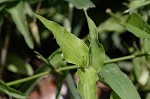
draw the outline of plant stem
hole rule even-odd
[[[30,80],[32,80],[39,77],[49,74],[51,71],[48,71],[41,73],[33,75],[33,76],[28,77],[13,81],[6,83],[7,86],[11,86],[16,84],[26,82]],[[145,56],[150,55],[150,53],[141,53],[139,54],[131,55],[123,57],[117,58],[116,58],[109,60],[105,61],[104,64],[108,64],[117,62],[125,60],[133,59],[133,58]],[[72,65],[74,66],[68,66],[56,69],[57,72],[61,72],[62,71],[74,69],[80,68],[80,66]]]
[[[112,17],[119,23],[121,23],[121,22],[120,18],[115,15],[111,10],[112,9],[107,8],[109,9],[106,9],[106,13],[107,13]]]
[[[41,73],[28,77],[17,80],[6,83],[7,86],[11,86],[17,84],[29,81],[29,80],[33,80],[34,79],[45,75],[50,73],[50,71],[46,71],[46,72]]]
[[[59,68],[55,71],[59,71],[57,72],[68,70],[80,68],[80,66],[73,65],[75,66],[69,66],[61,68]]]
[[[17,80],[6,83],[7,86],[11,86],[17,84],[29,81],[30,80],[32,80],[39,77],[49,74],[51,71],[48,71],[41,73],[33,75],[33,76],[28,77]],[[68,66],[56,69],[57,72],[59,72],[67,70],[76,69],[80,67],[81,66],[77,66],[73,65],[74,66]]]
[[[108,64],[117,62],[131,59],[144,56],[150,55],[150,53],[139,53],[141,54],[136,54],[122,57],[118,58],[115,58],[110,60],[106,60],[104,63],[104,64]]]

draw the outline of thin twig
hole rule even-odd
[[[122,57],[118,58],[110,59],[111,60],[107,60],[103,63],[106,64],[115,63],[121,61],[128,60],[139,57],[150,55],[150,53],[139,53],[141,54],[136,54]]]
[[[42,76],[46,75],[51,73],[53,71],[47,71],[37,74],[34,75],[29,77],[24,78],[17,80],[6,83],[7,86],[11,86],[17,84],[29,81]],[[68,66],[57,69],[55,70],[58,72],[64,71],[67,70],[76,69],[80,67],[81,66],[77,66],[73,65],[75,66]]]

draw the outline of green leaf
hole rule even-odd
[[[150,89],[150,75],[148,79],[148,80],[146,84],[146,85],[141,88],[142,91],[149,91]]]
[[[144,21],[140,15],[136,13],[132,13],[127,20],[125,24],[126,29],[135,35],[135,36],[140,37],[146,38],[150,38],[150,28],[148,24]]]
[[[121,25],[113,18],[112,17],[108,19],[102,23],[97,27],[99,33],[112,32],[119,33],[123,33],[125,30],[125,28]],[[120,19],[121,17],[123,21],[126,17],[126,16],[121,16]]]
[[[145,38],[143,41],[143,46],[142,47],[144,51],[145,52],[149,53],[150,51],[150,45],[149,47],[150,42],[150,38]],[[146,59],[149,64],[150,62],[150,56],[146,56]],[[148,69],[150,67],[148,64]]]
[[[72,79],[71,74],[67,74],[66,80],[67,86],[69,90],[69,92],[71,95],[71,99],[81,99],[76,89],[76,86],[75,86],[73,78]]]
[[[143,48],[145,52],[150,52],[150,45],[149,47],[150,42],[150,38],[145,38],[143,41]]]
[[[56,39],[56,40],[62,51],[65,59],[66,59],[67,62],[77,64],[75,65],[83,66],[87,65],[88,61],[88,48],[86,44],[81,40],[74,35],[70,33],[64,28],[58,24],[52,21],[50,21],[46,19],[39,15],[35,14],[35,15],[45,26],[47,28],[51,31]]]
[[[90,18],[90,16],[89,18],[86,12],[85,12],[88,23],[89,28],[90,32],[90,38],[91,36],[90,43],[90,48],[91,46],[90,51],[90,64],[98,73],[100,71],[103,66],[104,62],[105,54],[103,46],[99,43],[98,39],[98,35],[97,28],[95,24]]]
[[[16,1],[20,1],[18,0],[0,0],[0,3],[11,2]]]
[[[139,80],[142,73],[141,59],[142,58],[136,58],[132,60],[133,65],[134,69],[135,76],[137,80]]]
[[[149,94],[147,94],[145,99],[150,99],[150,92],[147,93]]]
[[[95,5],[89,0],[65,0],[72,4],[78,9],[81,9],[86,8],[86,9],[95,7]]]
[[[40,39],[39,31],[36,23],[35,24],[34,22],[30,24],[31,32],[33,36],[34,39],[39,46],[41,44]]]
[[[48,58],[48,59],[52,65],[56,68],[59,66],[66,66],[67,65],[65,60],[64,59],[62,55],[62,51],[61,53],[60,49],[57,50],[51,54]],[[39,78],[26,82],[25,85],[24,83],[21,89],[21,91],[25,93],[25,94],[29,94],[32,90],[37,84],[39,82]],[[48,64],[43,64],[39,66],[39,67],[35,72],[35,74],[42,73],[42,72],[51,71],[51,69],[46,65]]]
[[[27,96],[20,92],[14,89],[7,86],[7,84],[6,86],[4,82],[0,81],[0,92],[6,93],[8,95],[18,99],[27,99]]]
[[[96,89],[96,83],[98,79],[97,73],[96,70],[93,69],[93,68],[90,68],[86,69],[78,69],[77,74],[77,75],[79,79],[78,86],[77,85],[78,89],[77,87],[79,94],[80,94],[82,99],[97,99],[96,91],[97,87]]]
[[[57,75],[56,80],[57,86],[56,99],[59,99],[60,93],[63,83],[64,79],[66,75],[63,73],[63,75]]]
[[[150,3],[150,1],[148,0],[133,0],[133,2],[132,0],[128,6],[129,6],[129,10],[128,8],[125,12],[133,12],[133,11],[145,6],[149,5]]]
[[[7,5],[8,4],[3,4],[1,5],[0,6],[0,13]]]
[[[101,71],[99,73],[100,79],[103,79],[112,89],[121,99],[141,99],[135,87],[131,81],[129,79],[117,66],[118,65],[112,64],[107,64],[109,65],[105,65]]]
[[[7,65],[9,66],[6,68],[12,72],[21,74],[25,75],[29,75],[29,76],[33,75],[34,72],[30,64],[28,63],[23,59],[14,54],[9,54],[7,60]]]
[[[143,64],[143,61],[140,61],[144,59],[142,57],[138,58],[133,59],[133,62],[132,60],[133,64],[134,74],[136,78],[136,80],[137,80],[139,84],[143,86],[147,84],[149,77],[149,71],[147,69],[146,65],[149,65],[147,63]]]
[[[122,99],[113,91],[111,95],[110,99]]]
[[[23,6],[23,2],[19,2],[16,6],[9,9],[8,8],[8,12],[12,15],[11,16],[17,27],[17,28],[23,36],[25,40],[25,41],[29,47],[29,48],[33,49],[34,45],[33,46],[32,36],[31,36],[28,28],[25,14]]]
[[[65,61],[61,50],[59,49],[57,50],[51,54],[49,58],[48,59],[53,66],[62,66],[66,66],[67,62]],[[54,67],[56,68],[58,67]]]

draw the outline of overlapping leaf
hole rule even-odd
[[[77,75],[79,78],[78,87],[78,91],[80,94],[82,99],[97,99],[96,91],[97,87],[96,89],[96,83],[98,79],[97,73],[96,70],[93,69],[93,68],[90,68],[86,69],[82,69],[84,70],[78,69],[77,74]]]
[[[145,6],[149,5],[150,3],[150,1],[148,0],[132,0],[128,6],[129,6],[129,10],[128,8],[125,12],[133,12],[133,11]]]
[[[9,14],[10,13],[13,20],[17,27],[17,28],[23,36],[25,40],[25,41],[30,48],[33,49],[34,45],[33,44],[32,37],[29,32],[29,29],[28,28],[26,19],[25,14],[23,10],[24,9],[23,6],[23,2],[19,2],[16,6],[9,9],[8,10]]]
[[[27,96],[20,92],[14,89],[7,86],[7,84],[6,86],[4,82],[0,81],[0,92],[6,93],[8,95],[15,98],[20,99],[27,99]]]
[[[150,28],[148,24],[144,21],[140,15],[136,13],[132,13],[127,20],[125,25],[126,29],[138,37],[149,38],[150,38]]]
[[[105,65],[101,71],[100,70],[99,74],[102,80],[103,78],[104,82],[106,82],[112,89],[121,99],[141,99],[136,89],[135,90],[135,86],[133,84],[126,75],[122,72],[121,71],[115,64],[107,64],[109,65]]]
[[[105,54],[103,47],[100,43],[99,45],[98,36],[98,34],[97,29],[95,23],[89,18],[91,17],[88,17],[87,13],[86,16],[87,19],[90,32],[90,38],[91,36],[90,43],[90,48],[91,46],[90,51],[90,64],[98,73],[100,71],[103,66],[104,62]]]
[[[70,63],[73,63],[80,66],[86,66],[86,65],[88,61],[88,48],[86,44],[81,40],[74,35],[70,33],[64,28],[56,23],[52,21],[50,21],[46,19],[39,15],[35,14],[36,16],[45,26],[47,28],[51,31],[56,39],[56,40],[62,51],[65,59]]]

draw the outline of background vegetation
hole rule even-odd
[[[149,75],[150,63],[149,57],[148,55],[150,51],[149,42],[149,35],[150,31],[149,24],[149,15],[150,1],[148,0],[92,0],[94,5],[91,5],[84,3],[86,5],[77,5],[70,0],[5,0],[1,0],[0,3],[0,81],[0,90],[1,92],[0,97],[5,98],[15,97],[16,98],[20,97],[25,98],[24,93],[32,99],[33,99],[33,93],[36,93],[38,97],[45,98],[42,96],[47,91],[42,91],[44,84],[47,88],[51,84],[56,87],[57,90],[54,90],[56,96],[58,98],[61,87],[63,84],[67,86],[68,90],[67,94],[64,95],[60,94],[66,99],[79,99],[80,97],[75,88],[76,76],[75,78],[76,69],[68,71],[62,71],[63,75],[60,76],[56,71],[49,76],[43,76],[49,73],[50,69],[53,69],[53,65],[57,69],[59,66],[64,67],[67,65],[73,65],[66,62],[63,57],[55,38],[49,30],[45,28],[43,24],[33,15],[33,12],[38,14],[46,18],[55,22],[64,27],[69,31],[84,41],[88,45],[90,44],[89,39],[89,30],[87,20],[83,10],[81,9],[85,6],[91,8],[87,10],[89,16],[94,22],[97,26],[99,42],[101,43],[105,50],[105,53],[110,59],[131,55],[125,59],[119,59],[116,63],[119,68],[128,76],[135,86],[139,94],[142,99],[150,99],[150,79]],[[102,82],[97,84],[99,91],[97,92],[100,99],[106,99],[111,97],[113,99],[131,99],[126,96],[122,97],[124,93],[120,90],[122,93],[118,93],[119,89],[115,89],[110,83],[110,86],[107,81]],[[30,79],[21,82],[11,82],[22,78],[29,77],[33,75],[38,73],[42,73],[40,75],[34,76]],[[106,72],[102,72],[98,75],[105,78]],[[48,64],[50,65],[45,64],[45,58],[49,60]],[[41,59],[37,58],[36,55],[43,57]],[[124,24],[131,24],[133,27]],[[101,83],[107,83],[107,86]],[[51,80],[46,82],[45,79]],[[138,57],[140,56],[146,56],[144,57]],[[108,88],[109,85],[111,88]],[[136,13],[132,15],[132,13]]]

